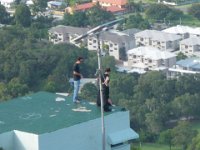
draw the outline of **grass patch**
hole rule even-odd
[[[145,143],[141,144],[141,150],[170,150],[169,146],[167,145],[158,144],[154,143]],[[181,148],[179,147],[172,147],[171,150],[181,150]],[[134,146],[136,145],[134,144],[133,144]],[[139,147],[139,145],[136,146]]]
[[[198,131],[200,135],[200,121],[195,121],[191,122],[191,124],[192,128]]]

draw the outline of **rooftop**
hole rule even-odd
[[[181,60],[176,63],[178,65],[182,66],[183,67],[196,69],[200,69],[200,59],[198,58],[186,58],[188,59]]]
[[[136,37],[151,38],[152,40],[163,41],[172,41],[179,40],[182,38],[180,37],[182,36],[171,33],[168,33],[160,31],[154,30],[145,30],[140,32],[139,32],[135,34],[135,38]]]
[[[168,28],[162,31],[169,33],[179,34],[183,34],[187,33],[195,35],[200,35],[200,27],[196,27],[195,29],[195,27],[191,27],[187,26],[186,26],[179,25],[175,26]]]
[[[180,44],[191,45],[200,45],[200,37],[193,37],[185,39],[181,41],[180,40]]]
[[[143,47],[138,47],[130,50],[126,53],[128,54],[132,54],[141,56],[141,55],[145,57],[143,58],[149,58],[155,60],[164,59],[173,58],[171,57],[176,57],[176,55],[170,52],[165,51],[161,51],[157,48],[153,47],[147,47],[141,46]]]
[[[119,6],[125,5],[129,2],[126,0],[95,0],[93,1],[98,1],[99,3],[103,3],[115,5],[121,5]]]
[[[84,100],[79,104],[73,104],[71,96],[64,96],[52,93],[46,92],[40,92],[33,94],[0,103],[0,134],[6,132],[14,130],[18,130],[31,133],[40,134],[51,132],[64,128],[78,124],[84,122],[98,118],[101,116],[100,108],[95,105],[97,104],[88,102]],[[114,107],[112,112],[106,113],[104,114],[106,115],[120,111],[120,107]]]

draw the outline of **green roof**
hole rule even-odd
[[[63,96],[52,93],[46,92],[39,92],[34,94],[18,98],[4,102],[0,103],[0,133],[2,133],[14,130],[18,130],[37,134],[41,134],[51,132],[77,124],[98,118],[101,116],[100,107],[98,107],[94,104],[88,102],[84,100],[79,104],[74,104],[72,101],[72,96]],[[113,113],[121,109],[115,106]],[[106,115],[111,113],[105,113]]]

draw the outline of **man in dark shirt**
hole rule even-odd
[[[80,67],[79,65],[84,61],[83,57],[78,57],[78,58],[75,63],[73,67],[73,72],[74,86],[74,87],[73,102],[75,103],[79,103],[80,101],[78,99],[78,94],[80,86],[80,81],[82,77],[82,74],[80,72]]]

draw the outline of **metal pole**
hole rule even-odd
[[[103,94],[102,84],[101,77],[101,73],[102,75],[101,70],[102,72],[101,68],[102,70],[101,63],[101,54],[100,41],[99,37],[101,35],[99,35],[100,33],[95,34],[97,35],[97,41],[98,47],[97,51],[98,61],[98,67],[99,73],[98,71],[99,83],[100,94],[101,108],[101,121],[102,127],[101,125],[102,129],[102,150],[105,150],[105,130],[104,115],[104,109],[103,105],[104,107]]]

